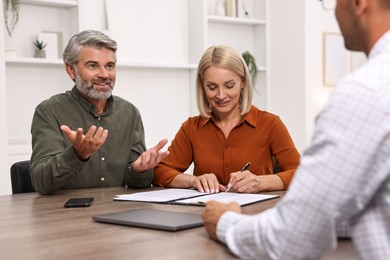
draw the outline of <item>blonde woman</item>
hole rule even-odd
[[[285,126],[278,116],[260,110],[252,105],[253,93],[253,87],[247,66],[241,55],[233,49],[225,46],[212,46],[205,51],[198,65],[197,80],[197,103],[200,114],[185,121],[176,135],[169,148],[170,155],[156,165],[154,184],[161,187],[184,188],[195,188],[202,192],[213,193],[224,191],[228,188],[235,192],[256,193],[261,191],[282,190],[287,188],[299,163],[300,156]],[[194,170],[193,174],[183,174],[193,162]],[[277,175],[273,171],[276,163],[280,171]],[[248,169],[242,169],[248,162],[252,163]]]

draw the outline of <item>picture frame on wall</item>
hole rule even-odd
[[[56,34],[57,36],[57,45],[58,57],[56,58],[62,59],[63,52],[64,48],[64,44],[63,33],[59,31],[44,31],[41,33],[47,33]]]
[[[38,40],[43,42],[46,43],[45,51],[46,53],[46,58],[51,59],[58,59],[62,58],[63,45],[63,41],[62,32],[42,31],[44,32],[39,33],[37,37]]]

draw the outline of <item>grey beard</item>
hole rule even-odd
[[[111,82],[110,84],[110,88],[109,90],[105,92],[97,91],[92,87],[94,86],[90,86],[85,82],[78,76],[76,76],[76,80],[75,81],[77,89],[82,93],[87,96],[93,99],[98,100],[103,100],[107,99],[112,95],[112,91],[114,87],[114,83]]]

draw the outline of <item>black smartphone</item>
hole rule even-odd
[[[92,203],[94,199],[95,198],[89,197],[91,198],[72,198],[67,201],[64,205],[65,208],[78,207],[89,207]]]

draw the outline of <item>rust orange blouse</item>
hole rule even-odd
[[[252,162],[248,170],[257,175],[269,174],[273,174],[274,158],[282,171],[278,175],[282,180],[284,184],[284,188],[287,189],[300,160],[300,154],[296,149],[287,129],[279,117],[270,113],[260,110],[253,105],[251,110],[245,115],[237,126],[233,128],[227,139],[221,130],[215,123],[213,119],[199,116],[192,117],[182,124],[181,128],[176,135],[169,148],[170,154],[155,167],[155,173],[154,184],[158,186],[164,187],[172,181],[176,175],[181,174],[194,162],[194,175],[199,176],[205,173],[214,173],[221,184],[227,185],[230,179],[230,173],[238,171],[248,162]]]

